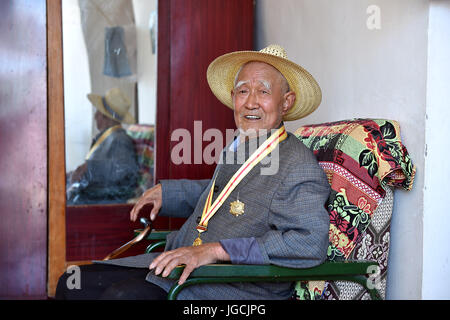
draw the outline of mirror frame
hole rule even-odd
[[[47,293],[50,297],[54,296],[58,279],[70,264],[83,264],[87,261],[67,261],[66,220],[66,180],[64,110],[64,91],[62,29],[62,0],[47,0],[47,53],[48,81],[48,223],[48,260]],[[170,134],[169,119],[169,108],[160,108],[170,97],[170,38],[164,35],[166,30],[170,30],[170,1],[158,0],[158,27],[157,80],[156,127],[158,131],[155,138],[155,152],[154,177],[155,181],[169,177],[169,168],[163,164],[170,160],[169,146],[165,147],[165,138]],[[172,223],[170,218],[168,222],[169,228]]]
[[[48,268],[47,291],[47,296],[54,296],[55,291],[58,278],[64,271],[66,267],[66,240],[65,209],[66,205],[65,164],[65,145],[64,122],[64,90],[63,69],[62,46],[62,7],[61,0],[47,0],[47,29],[48,83],[48,176],[49,181],[48,186]]]

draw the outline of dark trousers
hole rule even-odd
[[[150,269],[146,268],[132,268],[109,265],[97,264],[79,266],[79,274],[65,272],[59,279],[56,291],[55,299],[64,300],[163,300],[167,299],[167,292],[158,286],[145,280],[145,278]],[[77,283],[72,277],[79,276],[78,286],[73,284]]]

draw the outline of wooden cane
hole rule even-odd
[[[150,222],[145,218],[140,218],[140,222],[146,227],[134,238],[120,247],[116,249],[105,257],[103,260],[108,260],[112,259],[116,257],[130,248],[130,247],[139,242],[152,230],[152,223]]]

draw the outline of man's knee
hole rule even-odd
[[[163,289],[156,285],[150,283],[145,280],[148,269],[125,268],[116,266],[100,265],[93,264],[79,267],[68,268],[66,272],[61,275],[58,281],[56,290],[55,299],[84,300],[100,299],[115,300],[161,300],[166,299],[167,294]]]

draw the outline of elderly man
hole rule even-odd
[[[166,180],[146,191],[130,213],[131,220],[136,220],[141,209],[148,204],[154,205],[150,217],[153,221],[159,215],[182,217],[188,218],[180,230],[169,234],[164,254],[146,254],[108,261],[108,264],[130,268],[150,268],[145,278],[147,282],[140,285],[123,278],[102,291],[100,298],[163,298],[174,282],[165,278],[177,265],[186,264],[178,283],[183,283],[194,269],[205,264],[226,261],[236,264],[272,264],[297,268],[306,268],[320,264],[325,260],[328,243],[329,218],[324,206],[330,190],[325,174],[318,165],[312,153],[297,139],[285,130],[282,120],[294,120],[305,116],[317,108],[321,100],[320,90],[314,79],[302,68],[287,59],[283,48],[272,45],[258,52],[249,51],[235,52],[222,56],[213,61],[208,69],[208,83],[219,100],[234,110],[235,123],[241,134],[226,148],[211,180]],[[232,283],[200,285],[187,287],[179,295],[179,299],[288,299],[293,293],[293,283]],[[275,153],[279,155],[270,161],[278,161],[276,173],[262,174],[263,160]],[[250,145],[254,140],[258,141],[256,150],[251,150]],[[244,164],[237,161],[243,154]],[[132,295],[133,290],[142,294]]]
[[[89,94],[88,98],[96,109],[94,117],[99,132],[93,140],[91,147],[86,157],[86,161],[69,175],[67,193],[67,201],[68,205],[106,203],[124,203],[134,196],[134,192],[137,186],[137,181],[139,174],[139,168],[133,142],[122,127],[122,123],[130,124],[135,122],[134,118],[128,111],[131,105],[130,101],[119,88],[114,88],[107,91],[104,96]]]

